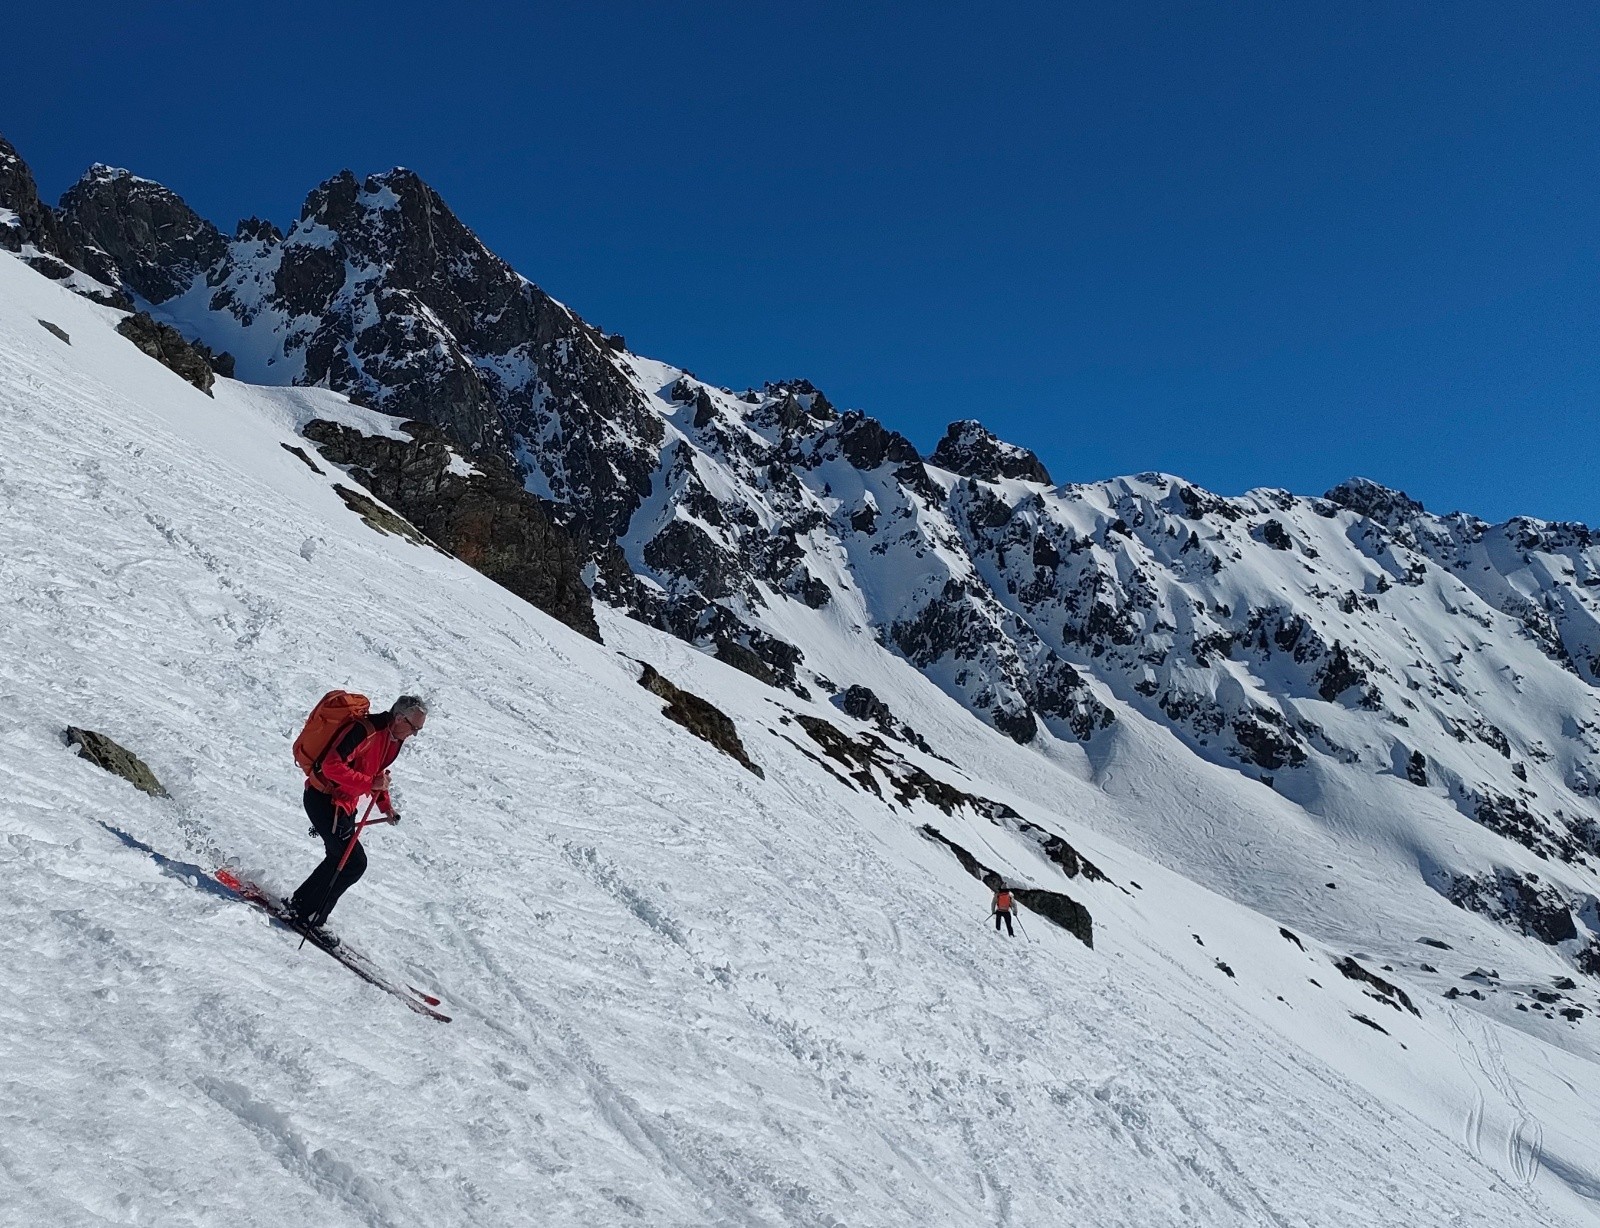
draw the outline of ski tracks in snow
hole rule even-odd
[[[1449,1012],[1452,1025],[1461,1038],[1464,1052],[1472,1054],[1473,1064],[1507,1108],[1513,1119],[1505,1134],[1503,1152],[1504,1167],[1518,1184],[1527,1189],[1534,1188],[1543,1166],[1543,1126],[1527,1108],[1515,1080],[1509,1072],[1494,1022],[1458,1008]],[[1475,1102],[1464,1124],[1464,1141],[1474,1156],[1484,1161],[1483,1142],[1486,1101],[1482,1086],[1469,1068],[1467,1072],[1474,1085]]]

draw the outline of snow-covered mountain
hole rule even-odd
[[[80,1029],[111,1066],[140,1065],[116,1103],[140,1120],[138,1087],[244,1134],[204,1145],[212,1163],[281,1168],[273,1179],[297,1205],[352,1222],[514,1222],[513,1204],[547,1183],[557,1205],[608,1222],[1001,1223],[1066,1205],[1087,1223],[1585,1222],[1598,1182],[1592,1136],[1600,909],[1600,546],[1582,526],[1437,516],[1361,480],[1317,499],[1261,490],[1233,500],[1156,474],[1059,487],[1027,449],[954,425],[926,460],[908,440],[799,380],[737,394],[629,352],[489,254],[415,174],[335,178],[284,234],[257,220],[225,239],[159,184],[96,167],[53,211],[1,198],[10,938],[27,985],[89,959],[60,1014],[14,1020],[31,1083],[14,1123],[39,1141],[84,1126],[48,1038],[124,993],[141,1005],[112,1011],[122,1033]],[[412,685],[445,697],[417,761],[418,808],[435,824],[349,921],[418,976],[449,986],[459,1021],[422,1067],[413,1044],[382,1041],[353,1107],[295,1077],[333,1080],[362,1045],[306,1055],[249,1023],[251,983],[283,995],[293,1038],[320,1036],[314,1005],[350,1029],[380,1007],[329,968],[310,975],[277,936],[127,847],[202,867],[233,854],[283,884],[298,827],[286,743],[302,708],[329,684]],[[236,361],[212,401],[160,367],[111,328],[121,314],[46,283],[134,304]],[[175,801],[147,803],[52,748],[64,724],[105,725],[162,769]],[[731,719],[760,777],[659,718],[637,660],[710,700]],[[997,872],[1034,895],[1035,948],[1002,948],[977,923],[984,889],[970,875]],[[130,1126],[137,1179],[85,1208],[109,1221],[195,1180]],[[426,1148],[380,1156],[370,1129],[423,1120],[378,1094],[407,1087],[430,1111],[467,1121],[490,1158],[429,1120]],[[75,1222],[51,1169],[8,1162],[34,1221]],[[185,1055],[243,1046],[247,1078],[144,1059],[176,1028]],[[218,932],[240,963],[208,989],[207,944],[174,943],[173,920]],[[501,584],[405,537],[383,503]]]

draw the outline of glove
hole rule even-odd
[[[401,815],[397,812],[391,812],[388,816],[387,821],[392,824],[397,825],[401,822]]]

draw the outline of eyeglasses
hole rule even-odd
[[[403,723],[409,730],[411,735],[418,733],[422,727],[422,723],[414,720],[408,716],[396,716],[395,723]]]

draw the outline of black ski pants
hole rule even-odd
[[[341,873],[338,868],[355,827],[355,815],[337,809],[331,796],[307,785],[304,796],[304,807],[313,827],[324,843],[325,858],[293,894],[291,902],[296,912],[312,924],[323,924],[343,893],[362,877],[368,863],[364,849],[357,841]]]
[[[1016,936],[1012,924],[1012,918],[1010,910],[996,910],[994,914],[996,931],[1000,931],[1002,919],[1004,920],[1006,931],[1009,936]]]

